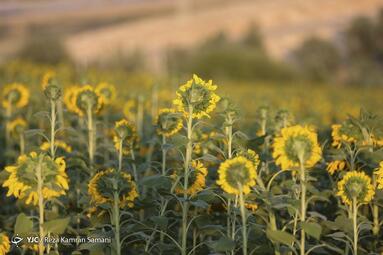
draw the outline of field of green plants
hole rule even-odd
[[[226,82],[222,83],[194,74],[177,80],[140,73],[128,74],[122,72],[76,71],[64,65],[53,68],[18,62],[14,62],[0,69],[0,254],[105,254],[109,255],[142,254],[185,255],[234,254],[252,255],[263,254],[288,255],[329,254],[383,254],[383,130],[382,89],[299,84],[257,84]]]

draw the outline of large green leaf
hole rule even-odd
[[[232,250],[235,246],[235,242],[232,240],[226,237],[221,237],[219,240],[212,242],[208,245],[215,251],[218,252],[224,252]]]
[[[295,242],[295,237],[291,234],[287,232],[283,231],[267,229],[266,232],[267,237],[273,241],[276,242],[285,244],[289,246],[291,246],[292,243]]]
[[[19,235],[23,234],[27,234],[32,232],[33,230],[33,223],[31,219],[23,213],[21,213],[17,216],[14,230],[15,234],[19,234]]]
[[[56,234],[60,234],[64,233],[64,232],[67,227],[69,223],[70,219],[68,216],[67,218],[52,220],[44,223],[43,226],[44,230],[47,232]]]
[[[322,227],[318,223],[310,222],[303,222],[302,224],[301,222],[301,227],[304,229],[307,234],[313,237],[318,240],[320,239],[320,236],[322,232]]]

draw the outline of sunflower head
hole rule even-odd
[[[180,115],[174,109],[166,108],[165,108],[160,110],[157,119],[156,123],[157,125],[157,133],[166,137],[168,137],[172,136],[177,133],[182,129],[183,125],[183,121]]]
[[[376,169],[375,170],[374,174],[376,175],[377,183],[377,188],[379,189],[383,189],[383,161],[381,161],[378,168]]]
[[[40,169],[43,186],[42,191],[44,199],[48,200],[65,194],[69,187],[68,182],[68,177],[65,171],[66,165],[63,158],[57,158],[54,160],[50,157],[44,154],[38,154],[33,152],[28,155],[23,155],[18,158],[16,165],[6,167],[5,169],[9,174],[8,179],[4,182],[2,186],[8,188],[7,197],[12,195],[17,198],[25,200],[25,204],[30,204],[37,205],[38,201],[38,197],[37,192],[38,184],[37,180],[38,168]]]
[[[276,113],[275,120],[275,129],[278,131],[283,128],[290,126],[293,122],[293,118],[290,112],[286,110],[280,110]]]
[[[60,149],[65,152],[67,153],[71,153],[72,151],[72,147],[63,141],[61,140],[55,140],[54,144],[55,148],[56,149]],[[46,152],[47,151],[50,149],[50,143],[46,142],[45,142],[39,146],[41,150]]]
[[[59,87],[55,78],[56,75],[54,71],[53,70],[49,70],[51,71],[48,71],[43,75],[41,83],[44,93],[48,99],[53,100],[58,100],[61,96],[61,88]]]
[[[124,115],[127,119],[131,121],[135,121],[136,120],[137,106],[137,101],[134,99],[128,99],[124,105],[123,110]]]
[[[257,174],[253,162],[252,162],[243,156],[238,156],[234,158],[224,161],[220,166],[218,170],[219,178],[217,182],[221,187],[224,191],[230,194],[240,194],[241,190],[245,194],[249,193],[251,188],[256,184],[256,178]]]
[[[96,93],[98,93],[103,99],[103,101],[105,105],[109,105],[114,102],[114,101],[116,98],[116,89],[114,85],[104,82],[102,82],[98,84],[96,88]]]
[[[0,254],[3,255],[7,254],[10,250],[10,241],[7,235],[5,234],[7,233],[0,233]]]
[[[339,171],[344,170],[346,166],[346,161],[344,160],[335,160],[333,161],[332,161],[327,164],[327,168],[326,168],[329,174],[332,175],[336,172]]]
[[[211,80],[207,82],[203,80],[196,75],[193,75],[193,78],[179,88],[176,93],[177,97],[173,102],[177,109],[181,112],[188,116],[191,108],[193,111],[192,117],[199,119],[203,117],[209,117],[209,113],[210,113],[216,108],[216,104],[221,98],[213,92],[216,90],[217,86],[213,84]]]
[[[201,191],[205,188],[206,177],[208,173],[208,171],[206,167],[199,161],[193,160],[190,165],[189,180],[188,178],[189,183],[188,187],[186,190],[183,186],[184,181],[183,176],[182,174],[174,173],[170,177],[175,180],[179,178],[178,184],[175,189],[176,194],[184,194],[185,192],[189,195],[194,195]]]
[[[77,86],[72,86],[64,90],[64,95],[63,100],[66,107],[70,112],[76,113],[77,110],[76,105],[76,96],[77,90],[80,88]]]
[[[101,171],[94,175],[90,181],[88,185],[88,192],[91,197],[91,200],[94,205],[97,206],[104,204],[112,205],[114,200],[114,192],[117,191],[119,196],[119,208],[134,207],[134,201],[138,196],[137,187],[131,176],[125,172],[119,171],[114,170],[116,169],[109,169],[107,170]]]
[[[371,183],[371,178],[363,172],[352,171],[346,173],[342,179],[338,183],[338,191],[337,195],[340,196],[343,202],[348,205],[351,205],[354,198],[359,203],[367,203],[372,200],[375,193],[373,185]]]
[[[122,141],[122,151],[125,155],[129,154],[134,145],[138,142],[138,138],[136,128],[134,124],[125,119],[116,122],[115,125],[114,133],[113,138],[114,143],[117,150],[118,152],[120,149],[120,144]]]
[[[88,111],[92,112],[93,113],[99,113],[103,106],[103,97],[89,85],[86,85],[76,90],[74,105],[75,105],[76,111],[80,116],[82,116],[86,115]]]
[[[28,104],[30,95],[29,91],[25,85],[18,83],[14,83],[7,85],[3,88],[1,96],[2,106],[7,109],[10,108],[20,108],[24,107]]]
[[[11,121],[12,122],[7,123],[7,127],[10,132],[11,135],[16,139],[17,139],[23,134],[27,127],[27,123],[24,119],[20,118],[17,118]]]
[[[248,149],[247,150],[243,150],[239,151],[238,155],[241,156],[242,156],[251,161],[254,165],[254,166],[256,170],[260,162],[259,156],[254,150]]]
[[[276,164],[281,166],[282,169],[288,169],[298,167],[302,164],[306,167],[311,167],[315,165],[321,158],[322,152],[317,140],[317,135],[312,128],[305,126],[296,125],[296,126],[287,127],[282,129],[280,133],[274,140],[273,149],[273,156],[276,161]]]

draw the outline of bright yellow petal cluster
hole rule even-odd
[[[5,233],[0,233],[0,255],[4,255],[8,253],[10,250],[10,241],[8,237]]]
[[[38,204],[37,176],[32,176],[30,175],[37,174],[36,169],[39,163],[38,153],[33,152],[28,155],[22,155],[18,158],[16,166],[8,166],[4,169],[9,173],[8,179],[4,182],[2,186],[8,188],[7,197],[12,195],[20,199],[24,199],[27,205],[31,203],[34,205]],[[45,200],[47,200],[64,195],[69,188],[68,181],[68,177],[65,171],[66,165],[63,158],[58,158],[53,161],[50,157],[45,155],[41,163],[43,183],[42,193]],[[31,176],[29,179],[28,176]]]
[[[332,175],[337,171],[339,171],[344,170],[346,166],[346,162],[343,160],[335,160],[333,161],[332,161],[327,164],[327,168],[326,168],[329,174]]]
[[[185,188],[180,185],[179,185],[175,188],[175,192],[178,194],[183,194],[186,192],[189,195],[194,195],[201,191],[205,188],[206,184],[206,177],[208,173],[207,169],[201,162],[197,161],[192,161],[191,163],[191,167],[192,171],[189,175],[189,180],[193,180],[191,181],[193,182],[189,183],[189,187],[185,190]],[[173,174],[171,178],[176,179],[177,178],[177,174]]]
[[[256,170],[260,162],[259,155],[253,150],[249,149],[245,151],[240,151],[238,154],[238,156],[242,156],[246,158],[251,161],[254,165],[254,166]]]
[[[112,174],[116,174],[114,169],[108,169],[103,171],[98,172],[90,181],[88,185],[88,192],[91,197],[92,202],[97,206],[103,204],[112,204],[113,200],[110,198],[103,195],[103,191],[99,190],[99,182],[104,178],[110,178]],[[119,204],[120,208],[129,207],[134,207],[134,201],[138,196],[137,188],[136,184],[132,179],[131,175],[124,172],[119,172],[121,178],[125,180],[125,182],[129,184],[130,190],[124,194],[120,194],[120,200]]]
[[[80,88],[77,86],[74,86],[67,88],[64,93],[64,97],[63,100],[67,108],[70,112],[76,113],[76,96],[77,90]]]
[[[91,109],[91,112],[96,114],[100,112],[104,104],[103,98],[93,87],[89,85],[85,85],[75,90],[74,101],[74,109],[76,113],[80,116],[82,116],[86,115],[89,108]]]
[[[45,72],[42,78],[41,83],[42,89],[45,90],[46,88],[55,77],[56,75],[55,71],[51,70],[47,70],[49,71]]]
[[[242,156],[239,156],[232,159],[228,159],[221,164],[218,170],[219,178],[216,183],[221,186],[224,191],[230,194],[240,194],[241,190],[245,194],[250,193],[250,189],[256,184],[256,180],[257,174],[253,162]]]
[[[333,126],[332,124],[332,133],[331,133],[333,141],[332,144],[333,147],[340,148],[342,144],[342,142],[346,142],[351,143],[356,141],[356,139],[352,137],[350,137],[345,134],[341,134],[340,130],[342,126],[343,125],[338,124],[334,124]]]
[[[175,116],[176,112],[174,109],[168,108],[164,108],[159,110],[159,114],[158,114],[156,122],[157,126],[157,133],[166,137],[170,137],[176,134],[182,129],[183,125],[183,121],[181,117]]]
[[[12,122],[7,123],[7,128],[10,132],[11,135],[15,138],[19,138],[19,136],[23,133],[27,126],[27,122],[23,119],[21,118],[17,118],[11,121]]]
[[[72,147],[63,141],[61,140],[55,140],[54,144],[55,146],[55,148],[60,148],[64,151],[68,153],[71,153],[72,151]],[[45,143],[41,144],[40,149],[43,151],[48,151],[50,148],[50,143],[48,142],[43,142]]]
[[[194,74],[192,79],[185,84],[179,87],[176,93],[177,97],[173,102],[178,111],[182,113],[186,116],[188,116],[189,108],[192,107],[193,111],[192,117],[195,118],[200,119],[204,117],[210,117],[209,115],[216,107],[217,102],[220,100],[220,97],[213,92],[217,89],[217,86],[213,84],[211,79],[207,82],[203,80]]]
[[[120,143],[122,140],[122,151],[124,155],[129,155],[131,151],[131,150],[138,141],[138,138],[136,128],[134,124],[125,119],[121,119],[123,120],[118,121],[115,123],[115,127],[113,135],[113,140],[115,148],[119,153],[120,149]]]
[[[376,169],[374,173],[376,176],[377,184],[377,188],[379,189],[383,189],[383,161],[381,161],[378,168]]]
[[[276,164],[281,166],[281,168],[285,170],[300,166],[301,160],[305,167],[309,168],[313,166],[321,159],[322,151],[320,146],[319,146],[316,133],[311,127],[305,126],[296,125],[296,126],[287,127],[283,128],[278,136],[274,138],[273,149],[273,156],[276,161]]]
[[[27,87],[22,84],[18,83],[11,83],[13,84],[6,85],[3,89],[1,95],[1,100],[2,106],[6,109],[13,108],[13,107],[17,108],[21,108],[26,106],[27,105],[29,101],[30,93]]]
[[[375,189],[371,183],[371,178],[363,172],[352,171],[346,173],[342,179],[338,183],[338,191],[337,195],[341,197],[344,204],[351,205],[354,197],[356,199],[358,203],[367,203],[371,201],[375,193]]]
[[[245,202],[245,207],[253,213],[258,209],[258,205],[254,202]]]
[[[102,82],[98,84],[95,91],[103,98],[103,102],[105,105],[109,105],[114,102],[114,101],[116,98],[116,87],[111,84],[104,82]]]

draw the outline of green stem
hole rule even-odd
[[[120,229],[120,217],[119,198],[119,194],[118,189],[117,180],[114,180],[113,184],[114,192],[113,214],[113,219],[115,227],[115,247],[116,255],[121,255],[121,248]]]
[[[20,133],[20,155],[23,155],[25,152],[25,140],[23,132],[21,135]]]
[[[122,170],[122,166],[123,152],[123,140],[121,139],[119,143],[118,159],[118,171],[121,171]]]
[[[379,209],[378,205],[374,202],[372,202],[372,209],[373,223],[373,227],[372,231],[374,236],[379,236],[380,225],[379,220]],[[372,180],[373,187],[377,187],[377,182],[375,173],[374,175],[373,173]]]
[[[354,255],[357,255],[358,251],[358,235],[357,218],[357,202],[356,197],[354,197],[352,203],[353,210],[352,208],[353,214],[353,243]]]
[[[164,147],[165,143],[166,145],[166,138],[163,134],[162,136],[162,175],[165,176],[166,174],[166,160],[167,152],[165,148]]]
[[[93,117],[92,110],[91,106],[88,106],[87,112],[88,122],[88,150],[90,165],[93,166],[94,162],[94,132]]]
[[[243,251],[243,255],[247,255],[247,219],[245,207],[244,197],[243,192],[241,187],[240,192],[239,199],[240,205],[240,209],[242,221],[242,231],[243,245],[242,249]]]
[[[38,201],[39,215],[39,255],[43,255],[44,253],[44,247],[43,240],[45,235],[43,226],[44,222],[44,199],[42,191],[43,187],[42,165],[43,156],[40,156],[39,163],[36,170],[37,184]]]
[[[51,126],[50,143],[50,153],[53,160],[55,157],[55,134],[56,116],[56,104],[54,100],[50,100],[51,108]]]
[[[134,178],[136,183],[137,181],[138,183],[138,177],[139,179],[138,175],[135,161],[135,154],[133,148],[131,148],[131,158],[133,162],[132,165]]]
[[[300,166],[300,176],[301,196],[301,223],[304,223],[306,219],[306,183],[305,168],[303,163],[301,163]],[[302,227],[301,232],[301,249],[300,253],[301,255],[305,255],[305,231]]]

